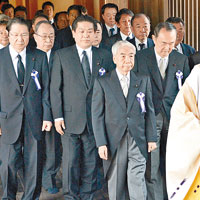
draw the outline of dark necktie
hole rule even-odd
[[[114,34],[115,29],[113,28],[111,28],[110,31],[110,36],[113,36]]]
[[[138,45],[140,46],[140,50],[142,50],[144,48],[145,44],[141,43]]]
[[[83,54],[82,63],[84,73],[85,79],[87,86],[88,88],[90,83],[91,78],[91,74],[89,62],[88,57],[85,50],[84,52],[83,50]]]
[[[18,57],[17,67],[18,77],[18,81],[20,86],[23,86],[24,82],[24,80],[25,70],[24,65],[21,59],[21,56],[18,54],[17,58]]]
[[[125,39],[128,41],[131,39],[129,36]]]

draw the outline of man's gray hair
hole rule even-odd
[[[117,53],[120,47],[124,46],[128,46],[133,49],[134,49],[134,50],[136,54],[136,51],[135,46],[131,43],[125,40],[123,41],[124,40],[118,41],[112,46],[112,53],[114,57]]]

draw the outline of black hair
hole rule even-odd
[[[182,23],[183,27],[184,26],[184,22],[182,18],[178,17],[169,17],[166,21],[166,22],[173,23]]]
[[[106,3],[108,4],[104,4],[101,9],[101,14],[104,14],[106,8],[115,8],[118,13],[118,6],[116,4],[112,3]]]
[[[29,26],[27,22],[28,21],[22,18],[18,18],[16,17],[8,21],[7,27],[6,28],[8,32],[10,32],[12,25],[15,24],[25,25],[27,28],[29,32]]]
[[[130,10],[126,8],[121,9],[117,14],[116,13],[115,20],[118,24],[120,20],[122,15],[124,14],[128,15],[132,17],[134,16],[134,13]]]
[[[81,10],[79,5],[72,5],[68,7],[67,12],[69,16],[70,11],[73,10],[77,10],[80,16],[81,14]]]
[[[54,22],[57,23],[59,15],[62,14],[67,14],[67,11],[60,11],[62,12],[58,12],[56,13],[54,18]]]
[[[6,12],[4,11],[10,8],[13,8],[14,11],[14,6],[11,4],[4,4],[1,9],[2,13]]]
[[[131,20],[131,26],[133,23],[134,19],[139,18],[143,16],[147,18],[150,24],[150,20],[149,16],[145,15],[147,14],[142,13],[138,13],[134,15]]]
[[[54,11],[54,4],[52,3],[53,2],[47,1],[43,3],[42,6],[42,10],[46,9],[45,8],[45,6],[51,6],[53,9]]]
[[[72,30],[75,31],[76,31],[78,22],[89,22],[93,24],[94,30],[95,32],[97,29],[97,25],[93,17],[92,17],[88,15],[81,15],[75,19],[72,25]]]
[[[26,7],[22,6],[17,6],[14,10],[14,15],[15,15],[17,11],[24,11],[26,14],[27,16],[27,11]]]
[[[171,31],[175,30],[176,32],[176,29],[174,25],[168,22],[162,22],[158,24],[157,24],[154,30],[154,34],[156,38],[158,37],[159,33],[161,30],[162,29],[166,29],[167,31]]]

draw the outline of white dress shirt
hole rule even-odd
[[[135,38],[135,42],[137,50],[141,50],[139,44],[141,44],[141,43],[136,37]],[[143,49],[148,48],[147,42],[147,38],[144,42],[142,42],[143,45],[144,43],[144,45]]]
[[[0,45],[0,49],[4,48],[5,46],[4,47],[1,43]]]
[[[18,76],[17,66],[18,60],[18,54],[20,54],[20,55],[22,59],[21,59],[25,69],[26,69],[26,48],[24,48],[24,50],[19,53],[17,53],[11,45],[9,45],[9,49],[12,61],[17,78]]]
[[[109,27],[106,23],[105,25],[109,36],[110,38],[111,34],[110,29],[113,28],[114,28],[114,30],[113,35],[117,34],[117,29],[118,29],[116,25],[116,23],[113,27]]]
[[[83,51],[87,51],[86,52],[89,62],[91,74],[92,72],[92,47],[87,48],[89,49],[84,49],[80,48],[76,43],[77,51],[78,49],[78,53],[80,60],[81,64],[82,63],[83,53]]]
[[[180,43],[174,48],[180,53],[183,54],[183,51],[181,46]]]
[[[47,52],[46,53],[48,61],[48,63],[49,63],[51,51],[51,49]]]
[[[160,68],[159,64],[161,59],[164,59],[165,67],[165,73],[168,65],[169,57],[169,56],[163,58],[157,54],[155,48],[154,49],[155,53],[158,67],[160,71],[160,69],[159,66]]]
[[[131,33],[130,32],[129,36],[126,35],[124,34],[120,31],[120,34],[123,41],[127,39],[127,37],[129,37],[131,40],[133,38],[133,34]]]
[[[129,89],[130,83],[130,71],[126,74],[128,75],[125,75],[121,74],[117,68],[116,67],[116,71],[118,78],[119,79],[122,90],[123,90],[124,85],[123,87],[123,83],[124,84],[122,81],[124,76],[126,76],[127,80],[127,84]],[[124,92],[125,91],[123,91],[123,92]]]

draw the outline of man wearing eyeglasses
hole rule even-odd
[[[48,193],[53,194],[57,193],[59,191],[57,187],[56,186],[56,181],[55,177],[60,167],[61,159],[61,147],[60,134],[57,133],[54,127],[52,127],[51,131],[46,133],[45,136],[45,162],[43,167],[42,186],[46,189]],[[53,62],[54,50],[52,49],[54,45],[55,36],[55,32],[53,26],[47,21],[41,21],[36,24],[35,29],[34,39],[35,39],[37,45],[37,49],[39,49],[45,52],[46,52],[49,65],[49,73],[51,70]]]
[[[46,55],[42,51],[36,50],[31,50],[27,48],[29,40],[29,35],[28,24],[24,19],[14,18],[9,22],[7,27],[10,45],[0,50],[0,125],[1,139],[0,152],[1,168],[0,173],[2,182],[3,192],[2,199],[16,199],[17,187],[17,171],[22,168],[24,172],[24,193],[22,199],[26,200],[35,199],[33,200],[39,199],[41,188],[43,149],[44,133],[41,131],[50,131],[52,125],[51,120],[51,114],[49,98],[49,80],[48,65]]]

